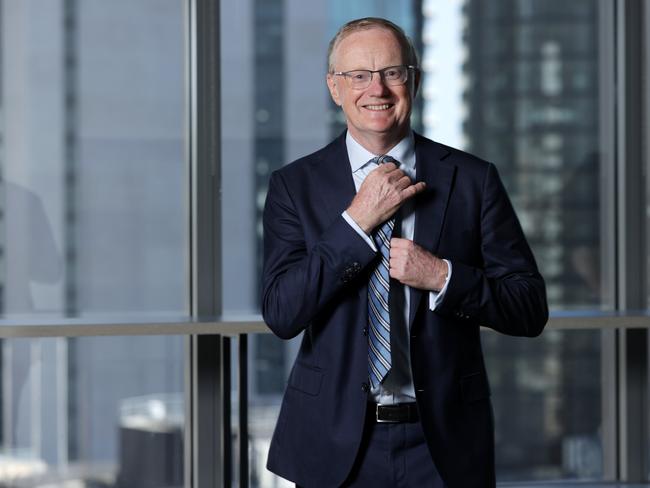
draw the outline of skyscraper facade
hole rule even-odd
[[[464,7],[465,89],[464,100],[466,116],[463,129],[468,151],[495,163],[513,202],[546,282],[550,306],[555,309],[606,308],[608,298],[601,282],[601,166],[599,154],[599,4],[591,1],[468,0]],[[483,337],[492,386],[497,423],[497,463],[501,479],[587,476],[602,476],[601,421],[601,337],[598,331],[547,331],[539,340],[530,342],[484,333]]]

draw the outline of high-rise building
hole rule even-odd
[[[467,150],[495,164],[507,188],[546,282],[551,308],[599,307],[602,302],[600,276],[600,181],[598,113],[598,3],[590,1],[468,0],[464,8],[466,57],[464,67]],[[601,418],[600,333],[596,331],[572,332],[547,331],[538,341],[525,341],[486,333],[482,336],[492,385],[497,423],[497,465],[501,479],[573,476],[600,476],[601,458],[599,432]],[[515,408],[521,415],[505,417]],[[590,405],[587,410],[577,405]]]
[[[2,172],[0,210],[2,218],[1,315],[18,321],[36,321],[41,317],[93,317],[101,314],[117,321],[139,315],[187,314],[187,228],[185,139],[184,16],[182,1],[168,0],[149,2],[49,2],[4,0],[0,2],[0,156]],[[107,480],[116,477],[122,402],[143,395],[158,396],[164,412],[166,394],[183,398],[183,339],[178,337],[126,338],[70,338],[2,339],[0,408],[3,460],[0,484],[13,481],[4,467],[13,463],[31,463],[42,482],[76,476],[94,478],[94,467],[103,465]],[[182,423],[176,423],[174,437],[179,440]],[[172,462],[182,470],[182,458]]]
[[[530,243],[543,267],[550,301],[556,307],[570,308],[600,306],[601,302],[599,275],[600,255],[598,124],[598,7],[595,2],[584,0],[569,2],[553,0],[543,2],[502,0],[487,3],[469,0],[466,6],[466,39],[468,56],[465,67],[467,116],[465,128],[469,151],[495,163],[510,194]]]

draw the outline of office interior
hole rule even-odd
[[[300,337],[286,342],[273,336],[261,320],[259,291],[262,262],[262,213],[270,172],[328,143],[346,127],[340,111],[329,99],[325,82],[327,44],[340,25],[355,18],[380,15],[403,27],[419,50],[422,81],[412,117],[414,130],[439,142],[473,153],[496,164],[546,281],[551,317],[539,339],[511,338],[485,329],[482,339],[494,407],[497,481],[501,487],[650,487],[649,356],[649,261],[650,3],[645,0],[263,0],[0,0],[0,487],[67,488],[294,487],[265,469],[268,447]]]

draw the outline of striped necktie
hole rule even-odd
[[[376,229],[372,236],[382,257],[370,277],[368,291],[368,319],[369,325],[368,348],[368,366],[370,383],[374,389],[383,381],[391,368],[391,350],[390,327],[389,299],[390,279],[389,275],[390,241],[395,223],[394,216]],[[384,155],[371,159],[372,163],[381,164],[390,162],[399,165],[397,161],[390,156]]]

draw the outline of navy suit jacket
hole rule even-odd
[[[339,487],[349,473],[360,445],[368,396],[367,336],[367,281],[377,255],[341,216],[356,194],[343,134],[328,146],[272,173],[264,214],[264,259],[262,308],[265,321],[277,336],[288,339],[305,332],[286,390],[269,452],[268,468],[279,475],[307,487]],[[414,241],[436,255],[451,260],[452,274],[445,297],[433,313],[428,306],[428,292],[412,288],[409,316],[411,366],[420,417],[431,455],[445,483],[451,488],[489,487],[495,485],[493,420],[489,387],[480,344],[480,325],[514,336],[538,336],[549,318],[544,283],[494,165],[415,134],[416,180],[426,182],[426,190],[417,196]]]

